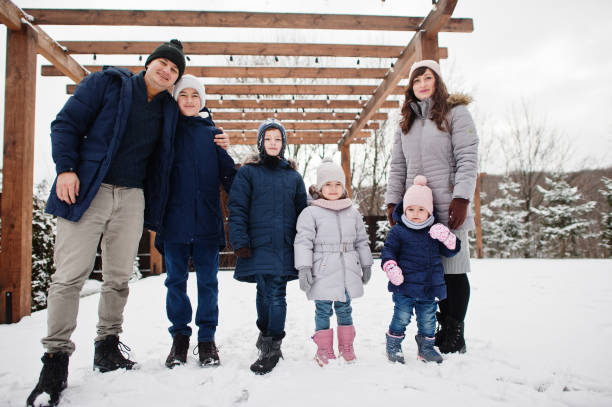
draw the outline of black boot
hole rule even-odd
[[[129,356],[129,352],[131,349],[120,341],[118,336],[110,335],[103,339],[95,342],[94,364],[93,366],[94,370],[98,369],[102,373],[116,370],[122,368],[128,370],[132,369],[136,363],[130,360],[123,355]]]
[[[189,347],[189,343],[190,337],[185,335],[180,334],[176,334],[173,338],[173,343],[169,354],[166,360],[165,364],[167,368],[172,368],[178,365],[185,364],[187,360],[187,355]]]
[[[220,365],[220,360],[216,346],[215,342],[214,341],[210,342],[198,342],[198,349],[200,364],[200,366],[205,367],[215,367]]]
[[[466,353],[466,346],[464,336],[464,321],[459,321],[449,316],[446,316],[446,323],[448,327],[442,343],[439,346],[440,351],[443,353],[455,353],[457,352],[462,353]]]
[[[27,399],[27,406],[34,406],[37,397],[43,393],[49,394],[49,401],[43,406],[56,406],[59,402],[60,394],[67,386],[69,355],[63,352],[56,353],[45,353],[41,359],[43,363],[43,367],[40,374],[38,383],[32,391]]]
[[[440,312],[436,312],[436,319],[438,324],[437,329],[435,333],[435,346],[440,347],[442,343],[444,343],[448,328],[446,321],[446,317]]]
[[[280,358],[282,358],[282,353],[280,349],[282,341],[282,337],[278,339],[268,336],[262,336],[261,348],[258,359],[251,365],[250,369],[256,374],[262,375],[271,372],[277,364]]]

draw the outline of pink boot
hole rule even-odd
[[[356,334],[355,329],[353,325],[347,326],[341,326],[339,325],[337,329],[338,336],[338,340],[339,356],[343,357],[345,361],[350,362],[356,359],[353,346],[353,342]]]
[[[329,359],[336,359],[333,349],[333,329],[318,330],[312,338],[317,345],[317,351],[315,355],[315,359],[320,366],[323,366],[327,364]]]

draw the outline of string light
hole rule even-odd
[[[315,58],[315,63],[319,63],[318,57]]]
[[[93,55],[93,60],[96,61],[97,57],[95,52]]]
[[[219,104],[223,104],[223,96],[220,96],[219,103]]]
[[[234,56],[230,55],[229,60],[231,62],[233,62],[233,57]]]
[[[295,96],[293,95],[292,97],[291,104],[295,104]]]

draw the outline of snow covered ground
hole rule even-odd
[[[132,356],[141,365],[139,370],[101,374],[92,372],[93,344],[97,314],[98,293],[82,298],[77,331],[72,338],[78,347],[70,362],[69,387],[64,391],[61,405],[66,406],[296,406],[356,406],[387,405],[504,406],[612,406],[612,260],[475,260],[471,274],[472,296],[466,324],[467,355],[447,355],[443,364],[424,364],[416,359],[415,326],[411,323],[404,345],[407,365],[394,365],[387,362],[384,353],[384,333],[392,315],[392,303],[384,274],[377,268],[363,298],[354,301],[353,314],[357,331],[355,346],[358,362],[350,365],[339,363],[321,369],[312,359],[315,347],[310,338],[313,328],[313,304],[305,299],[296,282],[290,283],[288,294],[287,336],[283,344],[284,359],[272,373],[266,376],[254,376],[247,367],[256,359],[255,290],[253,285],[235,282],[229,272],[220,272],[220,325],[216,334],[223,366],[216,369],[201,369],[192,354],[188,365],[169,370],[163,364],[171,343],[165,315],[163,277],[146,278],[133,284],[125,315],[125,332],[120,338],[133,349]],[[45,333],[46,311],[40,311],[14,325],[0,325],[0,406],[21,406],[38,378],[42,348],[39,340]],[[195,275],[190,275],[190,296],[195,299]]]

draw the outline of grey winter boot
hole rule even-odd
[[[433,362],[442,363],[443,359],[441,355],[434,349],[434,343],[435,339],[432,337],[427,337],[419,335],[414,336],[418,346],[418,358],[425,362]]]
[[[261,349],[257,360],[251,365],[250,370],[256,374],[261,375],[271,372],[278,363],[279,359],[283,357],[282,353],[280,349],[282,341],[282,336],[279,340],[273,337],[265,336],[262,338]]]
[[[397,362],[403,364],[405,363],[404,357],[402,351],[401,344],[405,336],[397,336],[386,333],[386,351],[389,361],[393,362]]]

